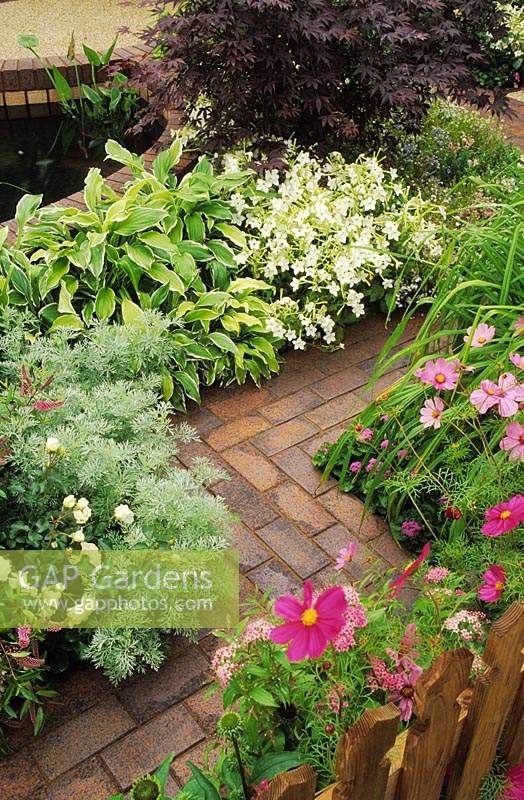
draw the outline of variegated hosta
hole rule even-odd
[[[270,288],[262,281],[238,278],[235,256],[245,244],[245,235],[231,222],[234,213],[229,196],[252,177],[249,171],[215,175],[211,164],[204,157],[180,181],[172,171],[182,156],[182,141],[178,139],[154,160],[151,172],[146,169],[143,158],[133,154],[112,140],[106,144],[107,156],[127,166],[132,174],[121,196],[115,193],[95,168],[86,177],[84,197],[87,210],[57,206],[39,209],[42,196],[25,196],[17,208],[18,235],[15,245],[6,245],[7,228],[0,236],[0,304],[24,305],[39,315],[43,327],[82,329],[96,320],[122,320],[129,325],[143,325],[145,310],[160,310],[178,323],[180,330],[173,332],[174,370],[164,375],[164,396],[183,408],[185,394],[198,402],[200,383],[243,381],[250,376],[257,382],[278,369],[272,335],[268,329],[269,308],[261,294]]]

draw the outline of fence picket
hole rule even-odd
[[[337,751],[337,762],[336,769],[338,782],[334,787],[332,796],[333,800],[383,800],[385,793],[389,774],[390,762],[385,756],[395,742],[400,714],[392,703],[386,706],[366,710],[356,724],[349,729],[341,739]]]
[[[504,748],[504,754],[511,767],[520,763],[524,763],[524,670],[521,675],[520,687],[511,713],[511,717],[505,737]]]
[[[491,628],[483,658],[488,667],[487,673],[480,675],[477,679],[467,717],[454,761],[452,774],[447,795],[448,800],[475,800],[484,777],[490,769],[507,715],[511,708],[520,684],[522,661],[521,651],[524,638],[524,604],[515,602]]]
[[[264,796],[268,800],[312,800],[315,796],[316,782],[317,778],[315,772],[310,765],[304,765],[288,772],[277,775],[271,782],[270,786]]]
[[[433,664],[418,680],[415,691],[415,707],[418,718],[408,732],[397,796],[397,800],[439,800],[446,770],[451,758],[460,710],[457,698],[467,688],[473,656],[466,648],[442,653]]]

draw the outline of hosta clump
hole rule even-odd
[[[82,331],[95,320],[123,321],[127,326],[144,327],[146,311],[155,309],[172,319],[172,359],[164,375],[163,394],[178,408],[184,408],[185,395],[198,402],[200,384],[244,382],[248,376],[257,382],[278,370],[272,336],[267,330],[268,308],[260,294],[268,288],[264,283],[240,278],[234,256],[244,245],[244,234],[231,223],[233,212],[229,195],[250,179],[250,171],[215,175],[211,163],[202,157],[192,171],[179,178],[173,172],[182,155],[182,141],[178,139],[155,158],[149,173],[143,159],[110,140],[106,145],[108,156],[129,168],[133,177],[124,187],[124,195],[116,194],[95,168],[86,177],[84,196],[87,209],[52,207],[40,209],[41,196],[24,196],[17,206],[18,237],[15,245],[6,244],[7,228],[0,228],[0,305],[25,306],[38,315],[42,328]]]
[[[342,340],[344,325],[365,314],[371,304],[406,300],[418,287],[440,251],[439,228],[445,212],[413,195],[398,177],[395,170],[388,170],[375,158],[361,158],[353,163],[347,163],[339,153],[332,153],[325,161],[291,145],[288,152],[289,166],[288,171],[266,170],[252,188],[233,194],[231,201],[236,210],[235,221],[246,233],[247,247],[235,256],[235,261],[276,289],[269,327],[274,334],[287,340],[296,349],[304,348],[306,341],[332,346]],[[225,156],[228,168],[236,168],[251,157],[249,152]]]

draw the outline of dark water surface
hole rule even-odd
[[[43,194],[45,204],[65,197],[83,188],[84,179],[90,167],[99,167],[105,176],[120,168],[114,161],[104,161],[103,148],[83,151],[78,141],[79,137],[71,129],[63,118],[55,116],[43,118],[0,121],[0,222],[13,218],[17,202],[24,193]],[[143,152],[159,134],[159,128],[129,142],[125,145],[136,152]]]

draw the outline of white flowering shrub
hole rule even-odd
[[[288,152],[288,171],[266,170],[251,187],[233,195],[231,202],[236,212],[235,222],[247,233],[247,248],[235,255],[235,260],[255,277],[262,278],[274,287],[270,330],[293,345],[294,349],[303,349],[308,341],[333,346],[341,342],[344,325],[364,315],[370,303],[405,299],[418,287],[426,269],[440,253],[439,227],[445,212],[413,194],[398,178],[396,171],[385,169],[376,157],[360,158],[355,163],[347,163],[341,154],[334,152],[324,161],[291,145]],[[249,162],[252,153],[232,153],[224,158],[226,169],[238,168]]]

